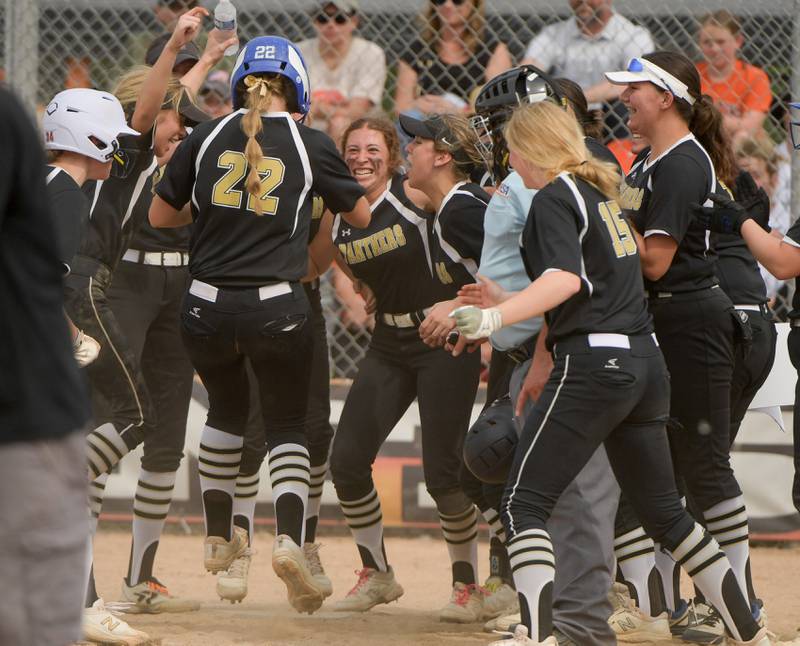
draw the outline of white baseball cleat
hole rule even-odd
[[[205,548],[204,563],[206,570],[215,573],[228,569],[233,561],[244,553],[248,546],[248,536],[247,531],[235,525],[230,542],[219,536],[207,536],[205,539]]]
[[[488,578],[483,587],[486,592],[484,599],[482,620],[487,620],[519,611],[517,591],[506,583],[504,583],[500,577],[493,576]]]
[[[522,620],[519,612],[504,615],[488,621],[484,626],[484,632],[509,632],[514,625],[520,624]]]
[[[308,566],[302,549],[287,535],[277,535],[273,546],[272,563],[275,573],[286,583],[289,603],[299,612],[311,614],[320,608],[324,597],[323,592]]]
[[[146,633],[133,629],[123,620],[106,609],[102,599],[97,599],[90,608],[84,608],[82,624],[84,639],[97,644],[120,646],[143,646],[154,643]]]
[[[241,602],[246,596],[248,592],[248,575],[252,556],[254,552],[250,548],[246,548],[244,552],[231,563],[227,570],[219,573],[217,578],[216,589],[217,593],[222,600],[227,600],[232,603]]]
[[[131,614],[146,614],[177,613],[195,611],[199,609],[201,605],[198,601],[183,599],[171,595],[166,587],[153,577],[134,586],[130,586],[123,579],[122,594],[124,601],[130,603],[124,612]]]
[[[474,584],[465,584],[461,582],[456,582],[453,587],[449,603],[440,611],[439,617],[440,621],[455,623],[474,623],[480,621],[483,612],[484,600],[484,591]]]
[[[387,572],[380,572],[371,568],[364,568],[356,573],[359,578],[354,587],[348,592],[347,596],[334,604],[333,610],[341,612],[353,611],[358,612],[365,612],[377,605],[388,603],[397,599],[405,592],[395,579],[393,570],[390,566]]]
[[[748,641],[739,641],[733,640],[730,636],[724,643],[728,646],[800,646],[800,636],[788,641],[779,639],[775,634],[770,632],[765,628],[761,628],[754,638]]]
[[[627,606],[622,606],[613,612],[608,621],[619,642],[634,643],[651,643],[661,641],[668,641],[672,639],[667,613],[662,613],[656,617],[652,617],[642,612],[638,607],[632,603]]]
[[[528,636],[528,629],[523,625],[516,625],[513,635],[509,635],[503,639],[492,642],[488,646],[558,646],[558,642],[554,636],[549,636],[542,642],[535,641]]]
[[[319,552],[321,544],[317,543],[304,543],[303,550],[309,568],[323,593],[324,598],[331,596],[333,592],[332,582],[325,572],[320,559]]]

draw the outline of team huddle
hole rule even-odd
[[[757,260],[780,277],[800,275],[800,229],[781,239],[768,233],[769,200],[748,173],[738,170],[717,109],[702,92],[697,69],[682,53],[653,51],[606,75],[621,91],[640,150],[627,177],[602,142],[580,86],[526,64],[501,73],[477,94],[474,116],[362,117],[345,127],[340,143],[308,125],[312,94],[303,57],[294,43],[277,36],[259,36],[242,47],[231,75],[232,113],[213,119],[194,104],[204,71],[176,72],[181,51],[199,34],[204,8],[183,13],[170,37],[161,40],[151,66],[130,69],[111,93],[81,88],[56,94],[43,116],[48,190],[54,209],[64,273],[64,310],[93,395],[93,428],[86,438],[93,533],[109,473],[126,454],[143,444],[128,569],[122,590],[126,613],[187,612],[200,605],[171,595],[154,574],[155,558],[182,454],[193,376],[196,372],[208,392],[208,413],[198,452],[205,530],[204,563],[222,600],[245,600],[260,468],[267,458],[276,526],[271,563],[297,613],[315,613],[334,592],[315,540],[323,485],[329,473],[362,564],[353,588],[330,603],[336,612],[365,612],[405,594],[385,544],[380,498],[371,473],[380,448],[415,399],[419,406],[425,484],[438,512],[451,563],[452,595],[438,614],[442,622],[483,623],[504,635],[492,644],[592,645],[681,639],[693,643],[784,644],[767,631],[767,612],[751,582],[746,505],[730,461],[730,449],[749,404],[770,372],[777,336]],[[334,433],[330,423],[329,359],[319,282],[334,262],[350,280],[377,322]],[[102,644],[142,644],[149,637],[106,609],[87,566],[84,638]],[[481,372],[479,345],[493,346],[485,409],[469,428]],[[478,538],[481,519],[491,530],[489,578],[480,584]],[[215,29],[203,56],[216,63],[232,40]],[[681,567],[695,584],[695,599],[680,598]]]

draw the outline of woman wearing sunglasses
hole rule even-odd
[[[400,58],[395,96],[395,109],[397,113],[413,110],[426,114],[435,113],[443,114],[467,111],[474,92],[486,82],[512,66],[511,57],[505,44],[499,42],[488,33],[483,0],[429,0],[428,8],[421,14],[420,21],[423,26],[419,37],[413,40]]]
[[[360,21],[356,0],[322,0],[311,19],[317,36],[298,43],[298,47],[305,60],[312,89],[312,109],[311,114],[313,127],[326,131],[337,142],[350,122],[361,117],[381,103],[386,76],[385,52],[376,44],[354,35]]]
[[[691,215],[689,204],[705,202],[708,194],[727,194],[720,178],[730,182],[735,175],[734,159],[723,131],[723,118],[707,95],[702,95],[699,73],[689,59],[675,52],[655,52],[630,61],[627,70],[605,74],[611,83],[626,86],[620,97],[630,111],[629,129],[651,142],[634,161],[622,192],[621,205],[633,224],[648,300],[656,333],[672,379],[669,431],[670,444],[678,480],[691,505],[727,555],[742,594],[748,595],[749,564],[748,519],[742,494],[730,464],[730,409],[735,340],[743,326],[716,275],[716,236],[708,233]],[[655,550],[656,560],[674,626],[686,626],[686,609],[672,589],[678,566],[659,549]],[[754,618],[761,620],[759,608],[753,603]]]

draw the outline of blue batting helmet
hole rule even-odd
[[[231,86],[234,110],[242,107],[237,87],[242,80],[250,74],[268,73],[276,73],[284,76],[292,82],[296,90],[298,107],[300,112],[305,115],[310,111],[310,84],[304,60],[300,52],[292,42],[284,38],[275,36],[263,36],[250,40],[239,54],[231,76]]]

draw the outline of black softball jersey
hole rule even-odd
[[[59,258],[64,266],[65,275],[69,273],[72,259],[79,249],[82,231],[88,219],[89,207],[89,202],[80,187],[67,171],[57,166],[47,165],[46,170],[47,190],[52,209],[59,248]]]

